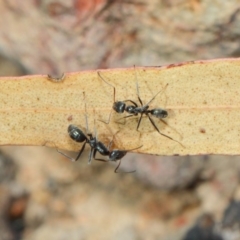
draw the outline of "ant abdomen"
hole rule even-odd
[[[155,117],[160,119],[165,118],[168,116],[168,112],[166,110],[159,108],[155,108],[157,109],[153,109],[149,111],[151,115],[153,115]]]
[[[74,125],[69,125],[68,130],[69,135],[73,140],[77,142],[81,142],[86,141],[86,137],[84,133],[77,127]]]

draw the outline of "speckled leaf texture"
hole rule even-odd
[[[161,93],[150,103],[149,108],[162,108],[168,110],[168,117],[164,119],[167,124],[162,123],[159,119],[152,117],[157,126],[162,133],[176,140],[174,141],[159,134],[154,128],[147,117],[143,117],[140,127],[136,132],[138,117],[122,118],[128,114],[119,114],[113,111],[109,125],[98,120],[107,121],[113,105],[113,88],[105,83],[98,75],[96,71],[90,71],[67,73],[63,81],[51,81],[44,75],[38,75],[18,77],[5,77],[0,79],[0,113],[1,123],[0,128],[1,134],[0,145],[44,145],[77,151],[81,148],[82,143],[75,143],[68,135],[67,129],[69,124],[73,124],[86,131],[85,114],[88,119],[88,130],[94,134],[96,128],[98,140],[107,144],[114,138],[113,148],[122,149],[132,149],[141,146],[136,152],[160,155],[176,155],[223,154],[236,155],[240,153],[240,59],[221,59],[217,60],[188,62],[161,67],[133,67],[126,69],[120,69],[98,70],[103,78],[116,88],[116,101],[131,99],[139,104],[137,96],[136,82],[138,82],[140,97],[145,105],[155,94],[162,89]]]

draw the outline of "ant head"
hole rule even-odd
[[[109,160],[112,161],[116,161],[122,159],[127,153],[127,151],[119,150],[112,150],[114,151],[110,152],[109,156]]]
[[[85,135],[77,126],[73,125],[69,125],[68,128],[68,133],[69,135],[74,141],[79,142],[83,142],[88,138]]]
[[[118,113],[123,113],[125,109],[126,104],[125,103],[121,101],[116,101],[118,102],[114,102],[113,107],[114,110]]]
[[[166,118],[168,116],[168,112],[166,110],[159,108],[157,109],[153,109],[150,111],[151,115],[152,115],[157,118],[161,119],[162,118]]]

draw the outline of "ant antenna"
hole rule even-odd
[[[121,130],[117,131],[113,136],[112,139],[109,144],[108,146],[108,150],[109,149],[111,153],[110,155],[112,155],[109,159],[110,161],[114,161],[118,160],[118,159],[120,156],[119,163],[115,169],[114,172],[116,173],[120,173],[116,170],[118,170],[121,164],[122,157],[124,157],[125,156],[127,152],[135,150],[140,148],[144,145],[142,145],[136,148],[125,150],[119,150],[115,149],[111,150],[112,144],[115,137],[119,132]],[[132,173],[137,171],[135,170],[131,171],[123,172],[125,173]],[[115,153],[115,157],[114,155]]]
[[[96,122],[94,117],[94,135],[97,140],[97,135]]]
[[[113,94],[114,92],[113,97],[113,102],[115,102],[115,94],[116,90],[114,86],[105,80],[101,75],[99,71],[97,72],[99,77],[107,84],[113,88]]]
[[[118,134],[120,130],[119,130],[112,136],[112,140],[111,140],[108,145],[108,149],[111,149],[112,148],[112,144],[116,135]]]
[[[137,148],[120,151],[125,155],[127,152],[131,151],[141,148],[143,145],[142,145],[138,147]],[[117,171],[119,168],[121,164],[122,158],[119,160],[119,163],[115,169],[114,172],[117,173],[121,173]],[[135,170],[131,171],[123,172],[124,173],[133,173],[137,171]],[[113,152],[116,151],[118,150],[113,150]]]
[[[115,99],[116,89],[113,85],[109,83],[101,76],[99,71],[97,72],[99,77],[107,84],[113,88],[113,103],[115,103]],[[108,121],[106,122],[102,120],[98,120],[106,124],[109,124],[111,117],[113,108],[112,107],[109,115]]]
[[[114,171],[116,173],[133,173],[137,171],[135,170],[125,172],[121,172],[117,171],[119,168],[121,164],[121,160],[123,159],[120,159],[118,164]]]
[[[137,93],[138,99],[142,107],[143,105],[142,100],[141,100],[139,92],[139,87],[136,73],[136,67],[134,64],[134,68],[135,72],[134,70],[135,74],[135,78]]]
[[[51,143],[53,143],[56,150],[56,151],[65,157],[74,162],[75,161],[78,159],[81,154],[79,154],[83,152],[79,152],[78,157],[77,155],[76,159],[70,157],[64,153],[59,150],[55,143],[56,142],[52,142],[51,140]],[[44,145],[42,146],[46,146],[46,145],[49,141],[46,141]]]
[[[158,92],[156,92],[158,93],[154,95],[156,96],[152,96],[154,97],[146,104],[144,105],[149,105],[156,97],[157,95],[165,90],[169,84],[167,83],[163,89],[162,89]]]
[[[139,96],[140,95],[139,92],[138,82],[136,72],[136,67],[134,64],[134,69],[135,79],[137,91],[137,95]]]
[[[86,129],[87,135],[89,133],[88,124],[87,108],[86,105],[86,99],[85,92],[83,92],[84,99],[83,97],[84,101],[85,109],[85,115],[84,113],[85,117]]]

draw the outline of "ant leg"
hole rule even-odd
[[[128,115],[121,118],[120,119],[132,117],[137,115],[130,114],[132,115]]]
[[[173,127],[168,125],[167,122],[162,119],[159,119],[161,122],[168,126],[176,132],[181,138],[182,140],[182,135],[174,128]]]
[[[97,158],[96,159],[94,155],[94,160],[105,162],[108,162],[108,160]]]
[[[93,153],[93,159],[98,161],[107,162],[108,162],[108,160],[96,158],[96,156],[97,150],[95,149]]]
[[[138,124],[136,129],[138,132],[138,129],[140,125],[142,119],[143,113],[142,113],[139,119]]]
[[[94,160],[105,162],[108,162],[108,160],[102,159],[94,158]]]
[[[148,117],[151,123],[154,127],[159,133],[160,134],[163,136],[168,138],[178,143],[183,147],[185,147],[183,144],[169,136],[162,133],[160,131],[157,127],[155,123],[151,117],[147,114]]]
[[[107,121],[107,122],[100,119],[97,119],[97,120],[106,124],[109,124],[111,117],[113,108],[112,107]]]
[[[127,118],[137,116],[133,114],[130,115],[128,115],[118,119],[116,122],[116,123],[124,125],[125,123],[126,122],[123,123],[119,122],[119,120]]]
[[[91,164],[92,158],[94,154],[94,152],[97,150],[93,148],[91,148],[89,155],[88,164]]]
[[[161,119],[159,120],[161,121],[166,125],[168,126],[167,122]]]
[[[116,173],[120,173],[117,171],[120,166],[121,162],[121,160],[120,160],[118,165],[117,166],[114,171]]]
[[[120,123],[119,120],[131,117],[136,116],[132,114],[130,115],[128,115],[118,119],[118,120],[115,122]],[[122,123],[120,124],[124,124],[126,123]]]
[[[59,153],[72,161],[77,161],[80,157],[85,148],[85,146],[87,142],[85,141],[83,145],[76,158],[75,159],[70,157],[57,149],[56,149],[58,153]]]
[[[148,117],[152,125],[154,126],[155,130],[156,130],[162,135],[170,139],[172,139],[172,138],[166,135],[161,133],[159,129],[157,127],[154,121],[149,115],[150,114],[146,114]]]
[[[82,147],[80,151],[75,160],[76,162],[80,157],[85,148],[85,146],[87,142],[86,140]]]
[[[120,158],[119,163],[115,169],[114,172],[117,173],[121,173],[121,172],[117,171],[119,168],[121,163],[121,159]],[[122,173],[131,173],[136,172],[136,170],[131,171],[123,172]]]

